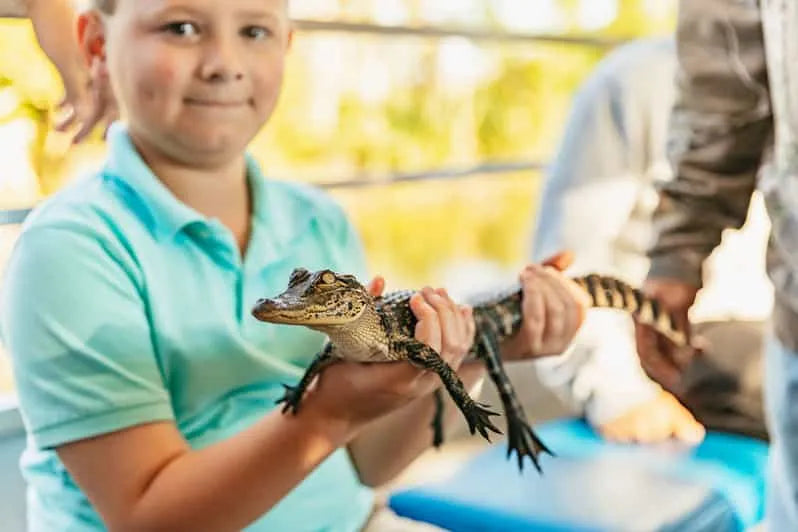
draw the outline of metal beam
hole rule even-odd
[[[465,178],[477,175],[496,175],[524,171],[540,171],[545,169],[546,165],[540,162],[532,161],[519,161],[515,162],[489,162],[473,166],[461,168],[438,169],[414,173],[405,173],[389,174],[384,176],[360,177],[353,179],[315,183],[315,185],[327,189],[358,188],[372,186],[381,186],[404,182],[410,182],[432,180],[444,180]]]
[[[32,209],[12,209],[8,210],[0,209],[0,225],[7,225],[20,224],[25,218],[29,213]]]
[[[327,189],[348,189],[389,185],[398,183],[434,180],[443,180],[460,179],[478,175],[483,176],[504,174],[528,171],[543,171],[546,167],[545,163],[534,161],[512,161],[508,162],[487,162],[473,166],[458,168],[445,168],[419,172],[389,174],[382,176],[365,176],[349,179],[335,180],[312,183],[316,186]],[[20,209],[6,210],[0,209],[0,226],[18,224],[22,223],[26,216],[30,213],[31,209]]]
[[[433,26],[394,26],[338,21],[325,21],[306,19],[295,19],[294,24],[298,30],[313,32],[332,32],[370,34],[381,36],[408,36],[432,38],[457,37],[462,37],[473,40],[484,41],[513,42],[539,42],[608,48],[616,46],[629,39],[553,34],[543,34],[508,32],[497,30]]]

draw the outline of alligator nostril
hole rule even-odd
[[[258,299],[255,305],[255,310],[263,310],[276,307],[276,304],[274,300],[266,298]]]

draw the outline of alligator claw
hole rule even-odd
[[[519,471],[523,471],[523,460],[525,456],[529,456],[534,466],[540,474],[542,472],[538,458],[541,453],[545,453],[554,456],[554,454],[538,437],[532,428],[522,419],[514,415],[508,415],[507,418],[507,458],[509,458],[513,452],[516,452]]]
[[[276,404],[285,403],[282,409],[283,414],[287,413],[289,410],[295,415],[297,414],[302,396],[301,392],[297,386],[292,386],[283,384],[285,391],[284,395],[274,403]]]
[[[470,433],[473,434],[478,431],[487,441],[491,441],[487,431],[490,430],[501,435],[501,431],[490,421],[490,416],[500,415],[486,408],[487,405],[474,402],[464,411]]]

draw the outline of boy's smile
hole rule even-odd
[[[105,41],[105,64],[116,96],[128,122],[131,136],[143,152],[193,166],[219,166],[241,157],[247,145],[269,118],[277,102],[282,84],[285,57],[290,42],[291,32],[285,0],[119,0],[114,13],[97,20],[99,37]]]

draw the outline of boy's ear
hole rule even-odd
[[[105,61],[105,30],[103,21],[101,15],[95,10],[84,12],[79,14],[77,22],[77,36],[80,48],[86,64],[90,65],[97,60]]]

